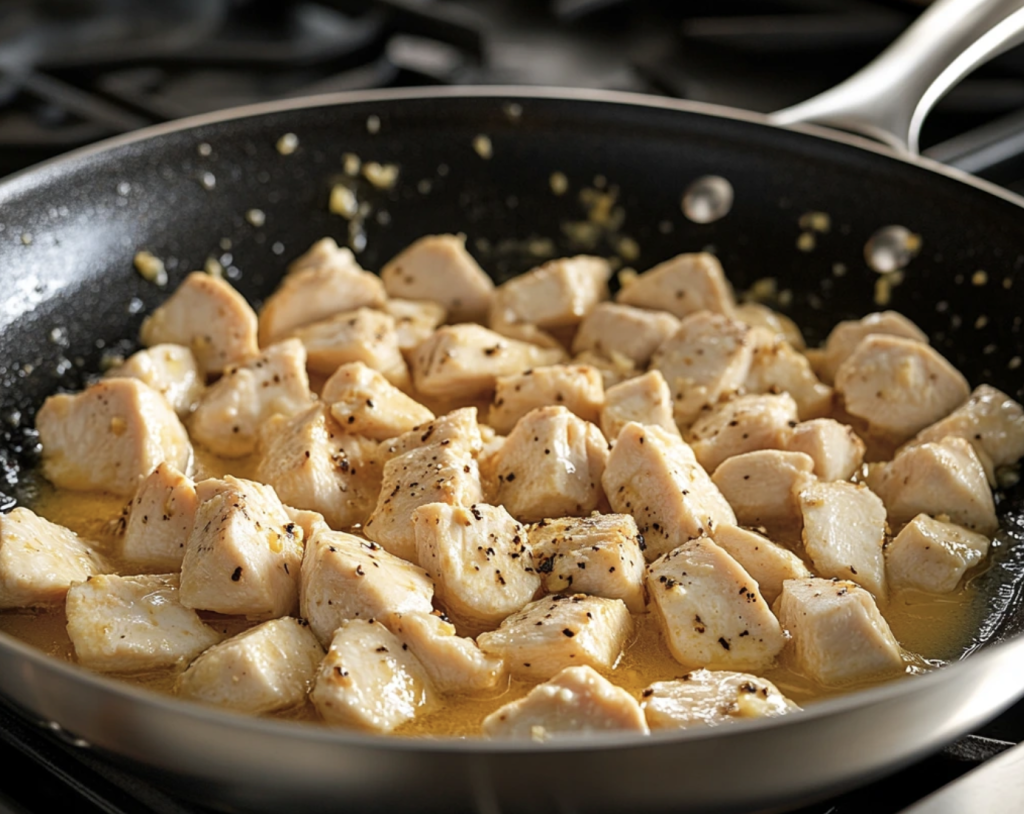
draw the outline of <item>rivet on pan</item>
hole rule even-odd
[[[734,192],[730,183],[722,177],[710,175],[701,177],[692,182],[684,192],[681,206],[683,213],[690,221],[700,224],[708,224],[725,217],[731,210],[734,199]]]
[[[204,142],[199,144],[197,148],[197,152],[202,156],[207,157],[212,154],[212,148],[210,144]]]
[[[879,229],[869,238],[864,247],[864,257],[869,267],[880,274],[887,274],[903,269],[919,253],[922,243],[921,237],[902,226],[890,225]]]
[[[280,255],[284,253],[285,248],[284,244],[280,242],[275,242],[271,248],[272,252],[276,255]]]

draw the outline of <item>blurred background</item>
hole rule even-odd
[[[231,106],[309,94],[370,88],[452,84],[513,84],[573,86],[647,92],[768,112],[800,101],[836,83],[870,60],[924,8],[925,3],[903,0],[469,0],[0,0],[0,174],[5,174],[81,145],[150,124]],[[1018,48],[990,64],[949,94],[927,123],[923,141],[928,154],[1024,192],[1024,51]]]

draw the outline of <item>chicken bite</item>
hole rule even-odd
[[[588,351],[608,357],[617,354],[628,359],[639,368],[645,367],[659,346],[679,329],[679,319],[669,313],[646,310],[609,302],[602,302],[595,306],[580,324],[573,341],[572,350],[575,355]]]
[[[432,503],[420,507],[412,513],[417,559],[435,583],[438,599],[451,616],[475,630],[492,628],[533,599],[541,585],[527,541],[527,531],[501,506],[475,504],[469,507]]]
[[[477,407],[463,407],[450,412],[380,444],[379,455],[386,461],[410,451],[427,446],[441,446],[472,456],[480,455],[483,449],[482,429],[477,420]]]
[[[221,640],[221,634],[203,622],[195,611],[184,606],[180,600],[178,574],[133,576],[97,575],[75,584],[68,590],[66,603],[67,631],[75,650],[78,663],[93,670],[123,673],[162,669],[187,663],[200,653]]]
[[[307,374],[305,349],[298,340],[292,339],[271,346],[245,365],[228,367],[223,377],[206,391],[191,418],[190,428],[193,439],[219,456],[233,458],[248,456],[256,450],[260,427],[274,415],[293,416],[307,408],[311,399]]]
[[[378,440],[384,440],[400,435],[434,419],[433,413],[387,381],[383,375],[360,362],[353,362],[340,366],[326,383],[321,394],[321,401],[330,406],[331,415],[346,432]]]
[[[106,571],[106,564],[90,544],[68,529],[48,521],[26,508],[18,507],[6,514],[0,514],[0,608],[26,608],[62,605],[70,585]]]
[[[490,315],[490,327],[500,332],[503,326],[526,324],[542,329],[554,329],[576,326],[602,301],[608,298],[608,281],[611,275],[611,269],[607,259],[591,256],[579,256],[555,259],[507,281],[497,288]]]
[[[399,348],[408,359],[415,348],[429,337],[447,318],[447,310],[438,302],[397,299],[389,299],[382,309],[394,319],[396,336]]]
[[[169,464],[163,462],[141,483],[135,495],[125,509],[124,535],[121,545],[121,557],[134,568],[148,569],[150,573],[166,573],[180,570],[187,542],[194,522],[197,500],[194,482]]]
[[[622,429],[606,465],[602,483],[613,511],[632,515],[646,543],[645,557],[650,561],[672,550],[687,540],[705,534],[721,523],[736,524],[736,517],[728,503],[697,461],[688,445],[678,436],[656,427],[630,423]]]
[[[748,335],[752,348],[752,362],[743,387],[749,393],[788,393],[796,402],[800,420],[806,420],[827,416],[832,410],[833,393],[832,388],[820,382],[814,373],[807,358],[772,330],[752,327]]]
[[[580,419],[564,407],[550,406],[533,410],[521,419],[496,455],[495,468],[498,484],[494,502],[504,505],[512,516],[523,522],[535,522],[547,517],[584,516],[599,508],[603,501],[601,479],[608,457],[608,445],[596,426]]]
[[[814,461],[803,453],[772,450],[759,450],[730,457],[715,469],[712,479],[732,508],[739,524],[785,531],[800,528],[801,516],[798,494],[816,480],[812,473]]]
[[[74,395],[60,394],[48,397],[36,417],[36,426],[42,446],[42,470],[45,477],[57,487],[81,491],[104,491],[128,497],[133,494],[141,481],[161,463],[166,461],[181,471],[187,471],[192,459],[192,447],[185,429],[167,402],[160,394],[136,379],[109,379],[101,381]]]
[[[624,286],[617,294],[616,301],[623,304],[669,312],[680,318],[699,311],[707,311],[732,317],[735,310],[734,296],[718,259],[710,253],[703,253],[681,254],[652,268]]]
[[[722,462],[733,456],[764,449],[778,449],[783,446],[789,431],[798,424],[797,405],[787,393],[775,395],[751,395],[739,396],[700,417],[689,430],[688,438],[696,458],[708,472],[714,472]]]
[[[204,376],[190,349],[181,345],[159,344],[131,355],[124,363],[106,372],[105,378],[132,378],[140,380],[162,395],[180,418],[186,417],[200,398],[204,389]]]
[[[789,579],[809,578],[813,575],[799,556],[755,531],[733,525],[723,524],[715,527],[712,537],[715,543],[732,556],[757,583],[761,594],[770,606],[782,591],[783,583]]]
[[[320,666],[310,698],[323,719],[329,724],[374,732],[389,732],[415,718],[418,713],[429,711],[436,703],[436,694],[423,667],[412,653],[403,649],[401,641],[378,622],[358,619],[345,622],[334,635],[327,654]]]
[[[652,730],[682,729],[703,726],[715,726],[740,720],[775,717],[801,710],[798,706],[779,691],[771,681],[747,673],[698,669],[688,673],[678,680],[655,682],[643,691],[641,706],[648,724]]]
[[[863,463],[866,446],[853,429],[831,418],[820,418],[798,423],[784,438],[783,445],[786,450],[803,453],[811,457],[814,463],[814,473],[821,481],[849,480]]]
[[[647,373],[624,381],[609,388],[605,393],[605,400],[600,415],[600,427],[606,438],[613,443],[624,426],[631,422],[655,426],[675,434],[679,432],[673,416],[672,395],[664,378],[658,370],[652,370]]]
[[[518,374],[498,377],[494,399],[489,412],[488,424],[499,433],[506,434],[512,431],[518,421],[528,413],[537,408],[555,404],[563,406],[583,420],[596,424],[604,401],[604,388],[600,372],[589,366],[554,365],[530,369]]]
[[[176,691],[180,696],[251,714],[262,714],[294,707],[304,702],[325,652],[305,622],[289,617],[285,617],[260,624],[212,647],[200,655],[176,681]]]
[[[542,576],[545,593],[569,591],[622,600],[632,613],[643,613],[646,608],[643,581],[645,562],[643,554],[644,541],[632,516],[619,514],[605,514],[581,518],[566,518],[542,521],[529,527],[528,532],[538,571]]]
[[[143,322],[140,332],[141,343],[148,347],[165,344],[179,345],[190,349],[204,374],[217,374],[229,366],[243,363],[258,353],[256,315],[241,294],[225,281],[202,272],[193,272],[187,276],[174,293]]]
[[[591,366],[599,371],[606,389],[639,375],[639,371],[631,360],[621,354],[613,352],[611,356],[607,357],[599,353],[589,350],[573,355],[572,364]]]
[[[638,703],[628,692],[614,685],[589,666],[575,666],[566,668],[547,681],[535,687],[524,697],[503,706],[485,718],[482,727],[485,736],[492,739],[502,738],[544,740],[554,737],[612,731],[648,734],[648,727]]]
[[[534,680],[551,678],[566,667],[586,665],[606,671],[613,669],[632,630],[632,619],[624,603],[620,600],[575,594],[549,597],[531,603],[505,619],[497,630],[480,634],[476,641],[483,652],[502,657],[512,675]]]
[[[775,606],[780,621],[791,637],[783,656],[803,675],[826,686],[840,686],[897,674],[905,670],[900,648],[869,592],[853,582],[810,578],[787,581]]]
[[[966,571],[980,563],[988,553],[990,541],[983,535],[968,531],[954,524],[919,513],[888,545],[885,552],[888,583],[894,588],[909,587],[933,593],[949,593],[955,591]]]
[[[353,362],[360,362],[381,373],[392,385],[406,389],[410,383],[408,367],[399,347],[394,318],[384,312],[367,308],[338,313],[326,319],[297,328],[291,334],[301,341],[307,351],[307,365],[310,371],[325,376],[330,376],[342,365]]]
[[[885,335],[904,338],[927,345],[929,340],[926,334],[907,318],[895,311],[871,313],[859,320],[849,320],[838,323],[830,333],[815,365],[818,375],[827,384],[832,384],[839,368],[855,350],[862,340],[871,334]]]
[[[647,580],[648,594],[670,652],[677,661],[687,667],[707,667],[713,669],[757,670],[769,667],[785,643],[783,630],[759,591],[757,582],[724,550],[706,536],[685,543],[649,565]]]
[[[784,340],[797,350],[802,351],[806,348],[806,343],[800,329],[793,320],[783,314],[760,303],[752,302],[746,302],[736,306],[733,318],[753,328],[762,328],[770,331],[779,338]]]

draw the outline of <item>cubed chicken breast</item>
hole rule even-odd
[[[448,235],[425,236],[413,243],[386,264],[381,271],[381,277],[389,296],[414,300],[428,300],[438,303],[445,308],[451,322],[484,321],[489,313],[494,294],[494,284],[465,248],[465,235]]]
[[[624,381],[609,388],[605,393],[605,401],[600,413],[600,426],[605,437],[613,444],[624,426],[631,422],[655,426],[678,435],[678,429],[673,416],[672,394],[664,378],[658,370],[652,370],[647,373]]]
[[[708,472],[714,472],[722,462],[733,456],[758,450],[781,448],[789,432],[798,422],[797,405],[787,393],[775,395],[751,395],[739,396],[702,415],[691,427],[687,436],[697,459]]]
[[[436,693],[423,667],[412,653],[402,648],[402,642],[377,621],[349,620],[335,633],[328,652],[319,669],[310,698],[323,719],[329,724],[372,732],[389,732],[415,718],[417,714],[429,711],[436,703]]]
[[[646,606],[643,583],[645,560],[643,555],[644,541],[632,517],[624,514],[604,514],[581,518],[565,518],[541,521],[529,527],[528,532],[538,571],[542,576],[545,593],[570,591],[622,600],[632,613],[644,613]]]
[[[869,592],[853,582],[811,578],[787,581],[775,606],[780,622],[791,637],[783,657],[804,676],[827,686],[841,686],[898,674],[905,670],[899,645]]]
[[[616,301],[623,304],[644,308],[667,311],[681,318],[696,312],[705,311],[732,316],[735,311],[734,296],[718,259],[710,253],[695,253],[679,255],[652,268],[625,285],[617,294]]]
[[[859,470],[865,455],[865,444],[851,427],[830,418],[820,418],[798,423],[785,437],[783,445],[786,450],[803,453],[811,457],[814,463],[814,473],[821,481],[848,480]]]
[[[346,433],[359,435],[381,441],[400,435],[435,419],[432,412],[393,385],[379,372],[370,368],[361,362],[353,362],[340,366],[326,383],[321,394],[321,401],[330,407],[331,414]]]
[[[447,318],[447,310],[438,302],[397,299],[389,299],[382,308],[386,313],[393,317],[399,348],[408,359],[413,350],[430,336]]]
[[[0,608],[30,608],[62,605],[70,584],[83,581],[94,575],[103,573],[108,569],[101,556],[90,544],[68,529],[41,518],[27,508],[18,507],[6,514],[0,514]]]
[[[832,384],[839,368],[854,351],[862,340],[871,334],[888,335],[907,339],[924,344],[928,344],[928,336],[911,321],[894,310],[869,314],[859,320],[851,320],[838,323],[830,333],[816,364],[816,371],[821,379],[827,384]]]
[[[262,346],[268,346],[287,336],[300,327],[321,321],[341,312],[349,312],[363,307],[378,308],[385,306],[387,298],[382,282],[377,276],[360,268],[351,250],[337,247],[333,239],[327,238],[315,243],[307,253],[293,262],[280,286],[265,302],[259,316],[259,339]]]
[[[534,409],[550,405],[561,405],[585,421],[597,424],[604,399],[604,389],[601,374],[595,367],[577,365],[555,365],[530,369],[518,374],[498,377],[494,399],[491,405],[487,423],[499,433],[509,434],[520,419]]]
[[[381,486],[382,469],[377,446],[372,440],[355,435],[347,435],[326,412],[326,405],[315,404],[292,418],[277,415],[266,422],[261,429],[259,462],[256,472],[256,479],[273,487],[282,501],[291,506],[321,513],[332,528],[345,529],[366,521],[373,509]]]
[[[921,513],[936,516],[946,513],[952,522],[974,532],[989,535],[994,534],[999,525],[984,469],[972,445],[961,437],[950,437],[936,443],[926,443],[904,449],[889,463],[872,471],[867,481],[884,502],[890,523],[896,528]]]
[[[729,504],[696,459],[690,447],[679,436],[656,427],[630,423],[623,428],[610,455],[601,481],[613,511],[633,516],[646,543],[645,557],[650,561],[674,549],[687,540],[710,532],[719,523],[736,524],[736,518]]]
[[[467,507],[483,501],[478,464],[468,453],[452,445],[435,444],[412,450],[389,460],[384,466],[382,487],[374,511],[363,527],[366,536],[397,556],[417,563],[416,533],[412,521],[413,512],[422,505],[437,503]]]
[[[548,517],[586,516],[603,504],[601,480],[608,457],[608,444],[596,426],[577,417],[564,407],[552,406],[535,409],[520,420],[497,454],[495,468],[498,484],[494,502],[504,505],[513,516],[523,522],[535,522]]]
[[[582,255],[551,260],[523,274],[513,277],[496,289],[490,315],[490,327],[500,332],[503,325],[529,324],[544,330],[576,326],[601,302],[609,298],[608,281],[611,275],[611,266],[605,258]]]
[[[60,394],[48,397],[36,416],[36,426],[42,446],[42,472],[56,487],[81,491],[104,491],[128,497],[133,494],[141,481],[161,463],[165,461],[182,471],[187,471],[192,459],[192,447],[185,429],[163,396],[137,379],[110,379],[101,381],[74,395]]]
[[[159,344],[131,355],[124,363],[107,371],[105,378],[132,378],[140,380],[162,395],[180,418],[185,418],[191,411],[204,391],[204,375],[190,349],[181,345]]]
[[[573,341],[572,350],[574,354],[590,351],[608,357],[617,354],[627,358],[640,369],[646,367],[657,348],[677,331],[680,323],[678,318],[666,312],[653,311],[609,302],[601,302],[582,321]]]
[[[251,714],[262,714],[290,708],[304,703],[325,652],[306,623],[290,617],[264,622],[212,647],[200,655],[176,681],[176,691],[179,696]]]
[[[759,670],[771,666],[785,643],[784,632],[760,592],[756,581],[723,549],[706,536],[685,543],[651,564],[647,577],[648,594],[668,648],[677,661],[687,667],[705,667],[714,669]]]
[[[454,625],[434,613],[413,611],[404,613],[392,613],[381,619],[384,623],[421,663],[433,685],[442,694],[474,694],[490,692],[500,687],[507,679],[504,663],[500,658],[483,653],[473,639],[458,636]]]
[[[804,338],[800,329],[794,321],[787,316],[760,303],[752,302],[747,302],[735,306],[734,318],[752,328],[763,328],[768,330],[791,345],[796,349],[802,351],[806,346]]]
[[[406,388],[409,384],[408,367],[400,350],[393,317],[381,311],[365,308],[338,313],[326,319],[297,328],[291,333],[305,345],[309,371],[329,377],[344,363],[361,362],[384,375],[386,379],[397,387]]]
[[[575,594],[547,597],[532,603],[505,619],[497,630],[479,634],[477,642],[483,652],[501,657],[512,674],[526,679],[543,680],[551,678],[566,667],[587,665],[606,672],[613,669],[632,630],[632,620],[628,609],[621,600]]]
[[[535,568],[525,529],[503,507],[478,504],[469,507],[432,503],[418,507],[412,515],[418,561],[435,582],[438,599],[449,615],[473,630],[490,629],[532,600],[541,587],[541,580]]]
[[[980,563],[987,555],[990,542],[988,538],[951,523],[919,513],[890,543],[885,550],[888,583],[893,588],[909,587],[933,593],[950,593],[956,590],[965,572]]]
[[[320,529],[307,543],[301,570],[301,616],[308,621],[314,634],[325,645],[329,643],[335,632],[347,619],[380,619],[392,612],[431,612],[434,586],[423,570],[404,560],[388,553],[375,543],[348,533]]]
[[[883,553],[886,531],[886,512],[882,500],[865,485],[837,481],[812,483],[799,493],[799,502],[803,520],[802,536],[805,549],[818,575],[850,580],[860,585],[882,600],[886,595],[885,561]]]
[[[748,335],[752,346],[752,362],[743,387],[749,393],[787,393],[796,401],[800,420],[808,420],[829,415],[832,409],[833,389],[819,381],[806,357],[775,332],[765,328],[751,328]]]
[[[752,361],[752,344],[748,338],[750,330],[747,326],[721,315],[703,311],[682,320],[679,329],[659,347],[652,358],[651,366],[662,373],[672,393],[675,421],[681,427],[689,426],[708,408],[740,391],[746,381]]]
[[[898,442],[907,440],[921,430],[946,416],[969,397],[969,387],[965,378],[944,358],[928,345],[914,339],[874,334],[864,338],[836,371],[835,386],[849,414],[866,421],[872,433]]]
[[[590,350],[573,355],[572,364],[592,366],[601,373],[603,384],[606,389],[636,376],[641,372],[629,358],[615,352],[610,356],[606,356]]]
[[[649,730],[639,705],[631,694],[610,682],[591,667],[583,665],[565,668],[549,680],[535,687],[524,697],[503,706],[485,718],[482,725],[484,736],[493,739],[527,739],[542,741],[567,735],[580,735],[613,731],[648,734]]]
[[[379,453],[384,461],[426,446],[440,446],[472,456],[479,456],[483,450],[482,429],[477,421],[477,407],[464,407],[450,412],[380,444]]]
[[[760,450],[729,457],[714,472],[712,479],[732,508],[740,525],[763,526],[770,530],[789,531],[800,528],[802,518],[798,494],[817,479],[813,475],[814,460],[802,453],[773,450]]]
[[[512,375],[540,366],[558,364],[567,359],[564,351],[535,345],[508,338],[480,326],[471,324],[457,324],[440,328],[415,350],[411,364],[413,379],[417,390],[426,396],[452,398],[465,398],[488,397],[495,388],[498,377]]]
[[[306,369],[306,353],[301,341],[291,339],[272,345],[246,364],[227,368],[223,377],[205,392],[190,420],[189,427],[194,440],[221,457],[237,458],[252,454],[256,449],[261,426],[274,415],[292,417],[310,406],[311,396]]]
[[[165,344],[174,344],[190,348],[203,374],[217,374],[232,365],[242,364],[258,353],[256,315],[244,298],[226,281],[202,272],[193,272],[187,276],[170,298],[145,319],[140,329],[140,338],[143,345],[150,347]]]
[[[775,717],[800,710],[798,706],[779,691],[771,681],[750,674],[730,671],[712,671],[700,669],[688,673],[677,680],[654,682],[642,692],[642,709],[651,730],[666,730],[719,725],[741,720]]]
[[[302,528],[293,523],[271,487],[226,475],[223,480],[201,481],[196,487],[198,506],[182,564],[180,600],[185,607],[227,614],[243,615],[255,619],[274,618],[298,612],[299,571],[303,552]]]
[[[75,584],[68,590],[66,603],[67,631],[73,645],[78,663],[93,670],[123,673],[163,669],[185,664],[222,639],[222,635],[201,620],[196,611],[186,607],[180,601],[178,574],[133,576],[99,575]]]
[[[180,570],[186,546],[193,524],[197,507],[197,500],[194,482],[168,463],[162,463],[141,483],[135,495],[127,506],[123,540],[121,544],[121,558],[134,569],[157,573],[175,572]]]
[[[814,575],[796,554],[753,530],[723,523],[715,527],[712,537],[715,543],[732,556],[757,583],[761,594],[770,606],[782,591],[783,583],[789,579],[807,578]]]

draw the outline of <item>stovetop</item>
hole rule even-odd
[[[405,0],[164,0],[150,3],[109,0],[5,0],[0,8],[0,176],[85,144],[162,121],[236,105],[333,91],[445,84],[514,84],[601,88],[661,94],[767,112],[795,103],[831,86],[871,59],[915,17],[922,5],[906,0],[663,0]],[[77,812],[196,814],[205,810],[168,794],[0,703],[0,813],[69,810]],[[926,154],[1024,193],[1024,50],[1017,48],[985,67],[945,98],[927,122],[922,139]],[[1024,739],[1024,703],[987,726],[894,776],[802,810],[798,814],[893,814]]]

